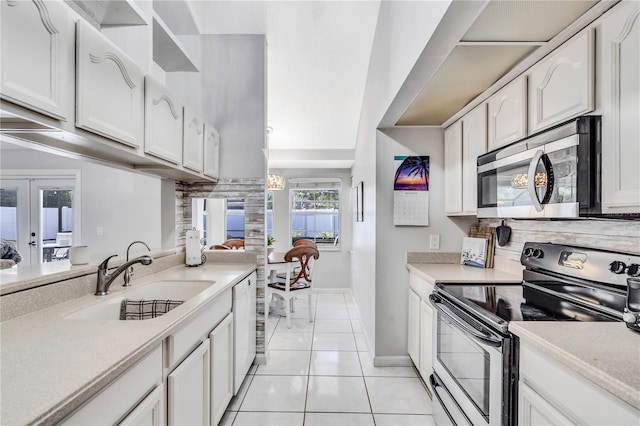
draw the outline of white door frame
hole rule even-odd
[[[30,264],[30,259],[29,257],[31,252],[29,243],[30,239],[28,236],[30,228],[30,220],[31,216],[30,207],[30,200],[29,181],[23,178],[19,179],[8,179],[0,176],[0,187],[7,189],[17,189],[16,224],[16,247],[18,251],[22,256],[26,264]]]
[[[74,195],[72,203],[73,212],[73,244],[76,245],[82,244],[81,225],[82,211],[81,192],[81,171],[76,169],[2,169],[0,172],[0,178],[2,181],[7,180],[58,180],[72,180],[74,183]],[[31,212],[29,212],[29,216],[25,220],[28,225],[31,217]],[[32,258],[32,264],[40,261]],[[31,253],[31,250],[27,249],[24,253]],[[38,236],[40,242],[42,236]],[[30,193],[27,197],[31,197]],[[28,242],[23,243],[28,245]]]

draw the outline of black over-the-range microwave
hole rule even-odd
[[[601,116],[582,116],[478,157],[477,162],[477,217],[482,218],[573,218],[593,216],[603,217],[601,203]]]

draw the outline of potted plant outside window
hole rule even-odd
[[[275,239],[270,235],[268,235],[267,238],[267,253],[268,257],[274,250],[273,244],[275,241]]]

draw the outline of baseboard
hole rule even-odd
[[[269,355],[269,350],[267,349],[265,353],[260,353],[256,354],[256,356],[254,360],[254,363],[258,365],[265,365],[268,363]]]
[[[379,367],[409,367],[414,366],[409,356],[407,355],[405,356],[375,356],[373,360],[374,366]]]

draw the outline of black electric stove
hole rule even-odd
[[[626,279],[631,275],[640,274],[640,256],[599,250],[545,243],[526,243],[520,261],[526,268],[523,272],[523,283],[519,285],[491,285],[437,284],[435,293],[499,331],[506,334],[509,321],[621,321],[626,298]]]
[[[434,395],[434,419],[481,425],[517,425],[517,408],[519,349],[518,339],[507,330],[510,321],[622,321],[627,295],[627,279],[640,275],[640,256],[548,243],[526,243],[522,252],[523,282],[519,285],[495,285],[437,284],[430,300],[434,310],[433,371],[430,382]]]

